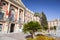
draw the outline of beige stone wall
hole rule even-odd
[[[7,33],[8,29],[8,23],[6,22],[7,23],[3,23],[3,32],[6,33]]]
[[[31,12],[27,10],[25,14],[25,23],[32,21],[33,21],[33,16],[34,16],[32,12],[31,14]]]
[[[8,22],[0,22],[1,25],[2,23],[2,28],[1,32],[3,33],[7,33],[8,29]]]
[[[60,26],[60,19],[54,19],[56,20],[48,21],[48,25],[49,29],[51,27],[57,26]]]
[[[19,24],[15,24],[14,32],[19,32]]]
[[[33,20],[39,22],[40,24],[40,18],[35,16],[34,15]]]

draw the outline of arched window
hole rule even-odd
[[[7,2],[3,1],[2,0],[2,4],[1,2],[2,6],[8,5]]]

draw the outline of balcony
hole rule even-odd
[[[0,12],[0,21],[9,21],[14,22],[15,20],[14,19],[14,15],[7,17],[9,18],[3,17],[6,15],[4,13]]]
[[[14,18],[13,17],[9,17],[8,20],[9,21],[14,22]]]
[[[19,17],[18,23],[21,24],[25,23],[23,21],[20,17]]]

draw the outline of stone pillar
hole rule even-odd
[[[10,8],[10,3],[8,3],[8,15],[5,17],[8,19]],[[10,31],[10,25],[11,25],[8,21],[8,26],[7,33],[11,32]]]
[[[10,3],[8,3],[8,13],[9,13],[10,9]],[[8,16],[7,17],[8,19]],[[8,15],[9,15],[9,14],[8,14]]]
[[[8,13],[10,9],[10,3],[8,3]]]
[[[23,11],[23,24],[24,22],[24,9]]]
[[[7,33],[10,33],[11,22],[10,24],[8,21],[8,26]]]
[[[19,7],[18,10],[18,17],[17,21],[19,22]]]

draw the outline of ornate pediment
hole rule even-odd
[[[15,0],[13,1],[17,2],[20,6],[25,7],[25,6],[22,2],[21,0]]]
[[[8,0],[17,5],[25,8],[25,6],[22,2],[21,0]]]
[[[18,0],[19,4],[23,7],[25,7],[25,6],[22,2],[21,0]]]

